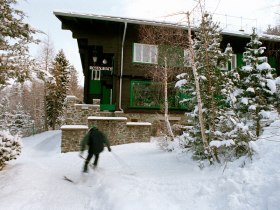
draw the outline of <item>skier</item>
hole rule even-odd
[[[95,159],[93,164],[95,168],[96,167],[98,163],[99,155],[104,149],[104,143],[107,147],[109,152],[111,152],[111,150],[109,142],[106,136],[94,126],[92,126],[89,131],[84,137],[81,142],[81,144],[80,157],[83,158],[83,153],[86,147],[88,147],[88,155],[85,161],[85,162],[83,170],[84,173],[87,173],[88,169],[88,165],[93,155],[95,155]]]

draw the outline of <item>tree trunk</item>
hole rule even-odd
[[[215,104],[215,100],[212,89],[212,82],[211,73],[208,50],[208,42],[209,44],[207,37],[208,39],[207,33],[205,30],[205,18],[203,14],[202,15],[202,28],[204,36],[204,40],[205,58],[205,64],[207,72],[207,82],[208,80],[207,87],[207,91],[211,98],[210,100],[211,106],[211,114],[210,118],[211,118],[209,127],[210,129],[209,137],[210,136],[211,138],[211,132],[212,134],[215,130],[215,122],[216,114],[215,110],[216,110]]]
[[[260,116],[259,115],[260,109],[258,106],[256,109],[256,136],[259,137],[260,135],[261,128],[260,121]]]
[[[170,123],[168,113],[168,86],[167,69],[167,59],[165,56],[165,60],[164,77],[164,111],[165,115],[164,113],[164,118],[168,132],[172,138],[173,141],[175,137],[174,136]]]
[[[212,164],[215,159],[213,152],[209,146],[205,133],[205,124],[203,115],[202,104],[201,96],[200,91],[200,86],[195,63],[195,55],[193,47],[192,49],[193,43],[193,41],[191,37],[191,32],[190,25],[189,14],[187,14],[188,22],[188,33],[189,47],[191,58],[191,63],[193,74],[195,81],[196,93],[197,99],[197,103],[199,115],[199,120],[201,135],[202,140],[205,152],[206,150],[207,152],[208,158],[211,164]]]
[[[47,131],[48,131],[48,126],[47,111],[46,99],[46,95],[47,89],[46,91],[47,87],[46,89],[46,83],[44,80],[44,104],[43,102],[44,110],[44,130]]]

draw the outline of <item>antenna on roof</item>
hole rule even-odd
[[[242,16],[240,17],[241,19],[241,28],[239,30],[240,32],[244,32],[242,20]]]

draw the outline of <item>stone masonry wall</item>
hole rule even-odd
[[[87,117],[90,116],[95,115],[99,115],[100,110],[100,106],[98,103],[94,104],[82,104],[78,103],[80,102],[78,98],[74,96],[67,96],[66,101],[67,99],[66,103],[65,124],[68,125],[87,125]]]
[[[129,143],[136,142],[148,142],[150,141],[151,133],[151,128],[152,128],[151,124],[141,124],[141,122],[138,123],[140,124],[134,123],[132,124],[128,123],[126,124],[127,128],[127,134],[126,141],[131,142]]]
[[[100,129],[101,131],[105,133],[109,140],[111,145],[126,144],[136,142],[149,142],[151,136],[157,136],[166,130],[163,115],[157,114],[128,113],[116,112],[100,112],[100,100],[93,100],[93,104],[81,104],[77,98],[73,96],[67,96],[66,122],[65,125],[61,127],[62,133],[62,141],[61,150],[62,152],[79,151],[80,147],[80,142],[88,130],[88,126],[94,125]],[[185,115],[175,114],[177,115],[170,115],[170,120],[171,126],[178,123],[182,124],[186,124],[186,120]]]
[[[130,143],[138,141],[141,142],[146,142],[150,140],[151,134],[151,124],[149,123],[143,124],[145,123],[135,123],[132,125],[129,124],[126,117],[99,117],[92,116],[88,118],[89,126],[93,125],[97,127],[103,132],[105,133],[111,144],[112,145],[114,145]]]
[[[88,130],[88,126],[83,125],[79,126],[75,125],[65,125],[61,127],[62,132],[61,151],[62,152],[80,151],[80,143],[82,139]]]

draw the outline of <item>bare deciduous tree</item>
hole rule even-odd
[[[164,93],[164,100],[163,104],[164,113],[164,117],[168,133],[174,140],[174,135],[171,128],[169,120],[168,111],[169,104],[168,99],[168,91],[170,84],[174,90],[174,84],[176,80],[176,76],[181,73],[186,69],[184,65],[184,49],[186,49],[187,44],[187,40],[186,31],[179,27],[174,25],[170,27],[159,26],[141,25],[139,31],[139,37],[142,43],[149,44],[158,45],[158,61],[157,65],[143,65],[142,68],[145,68],[148,77],[153,79],[156,84],[161,85]]]
[[[83,87],[80,86],[78,82],[78,75],[77,71],[74,66],[70,65],[69,70],[69,89],[67,94],[69,95],[73,95],[80,99],[81,102],[83,98]]]
[[[39,77],[43,82],[43,86],[44,86],[43,90],[44,96],[43,94],[44,118],[44,129],[47,130],[48,130],[47,112],[46,103],[46,99],[47,91],[46,82],[50,79],[49,74],[50,76],[50,69],[52,68],[52,64],[54,57],[54,47],[52,42],[49,36],[46,33],[47,37],[47,38],[42,41],[42,46],[40,50],[39,56],[38,56],[37,60],[39,71]]]

